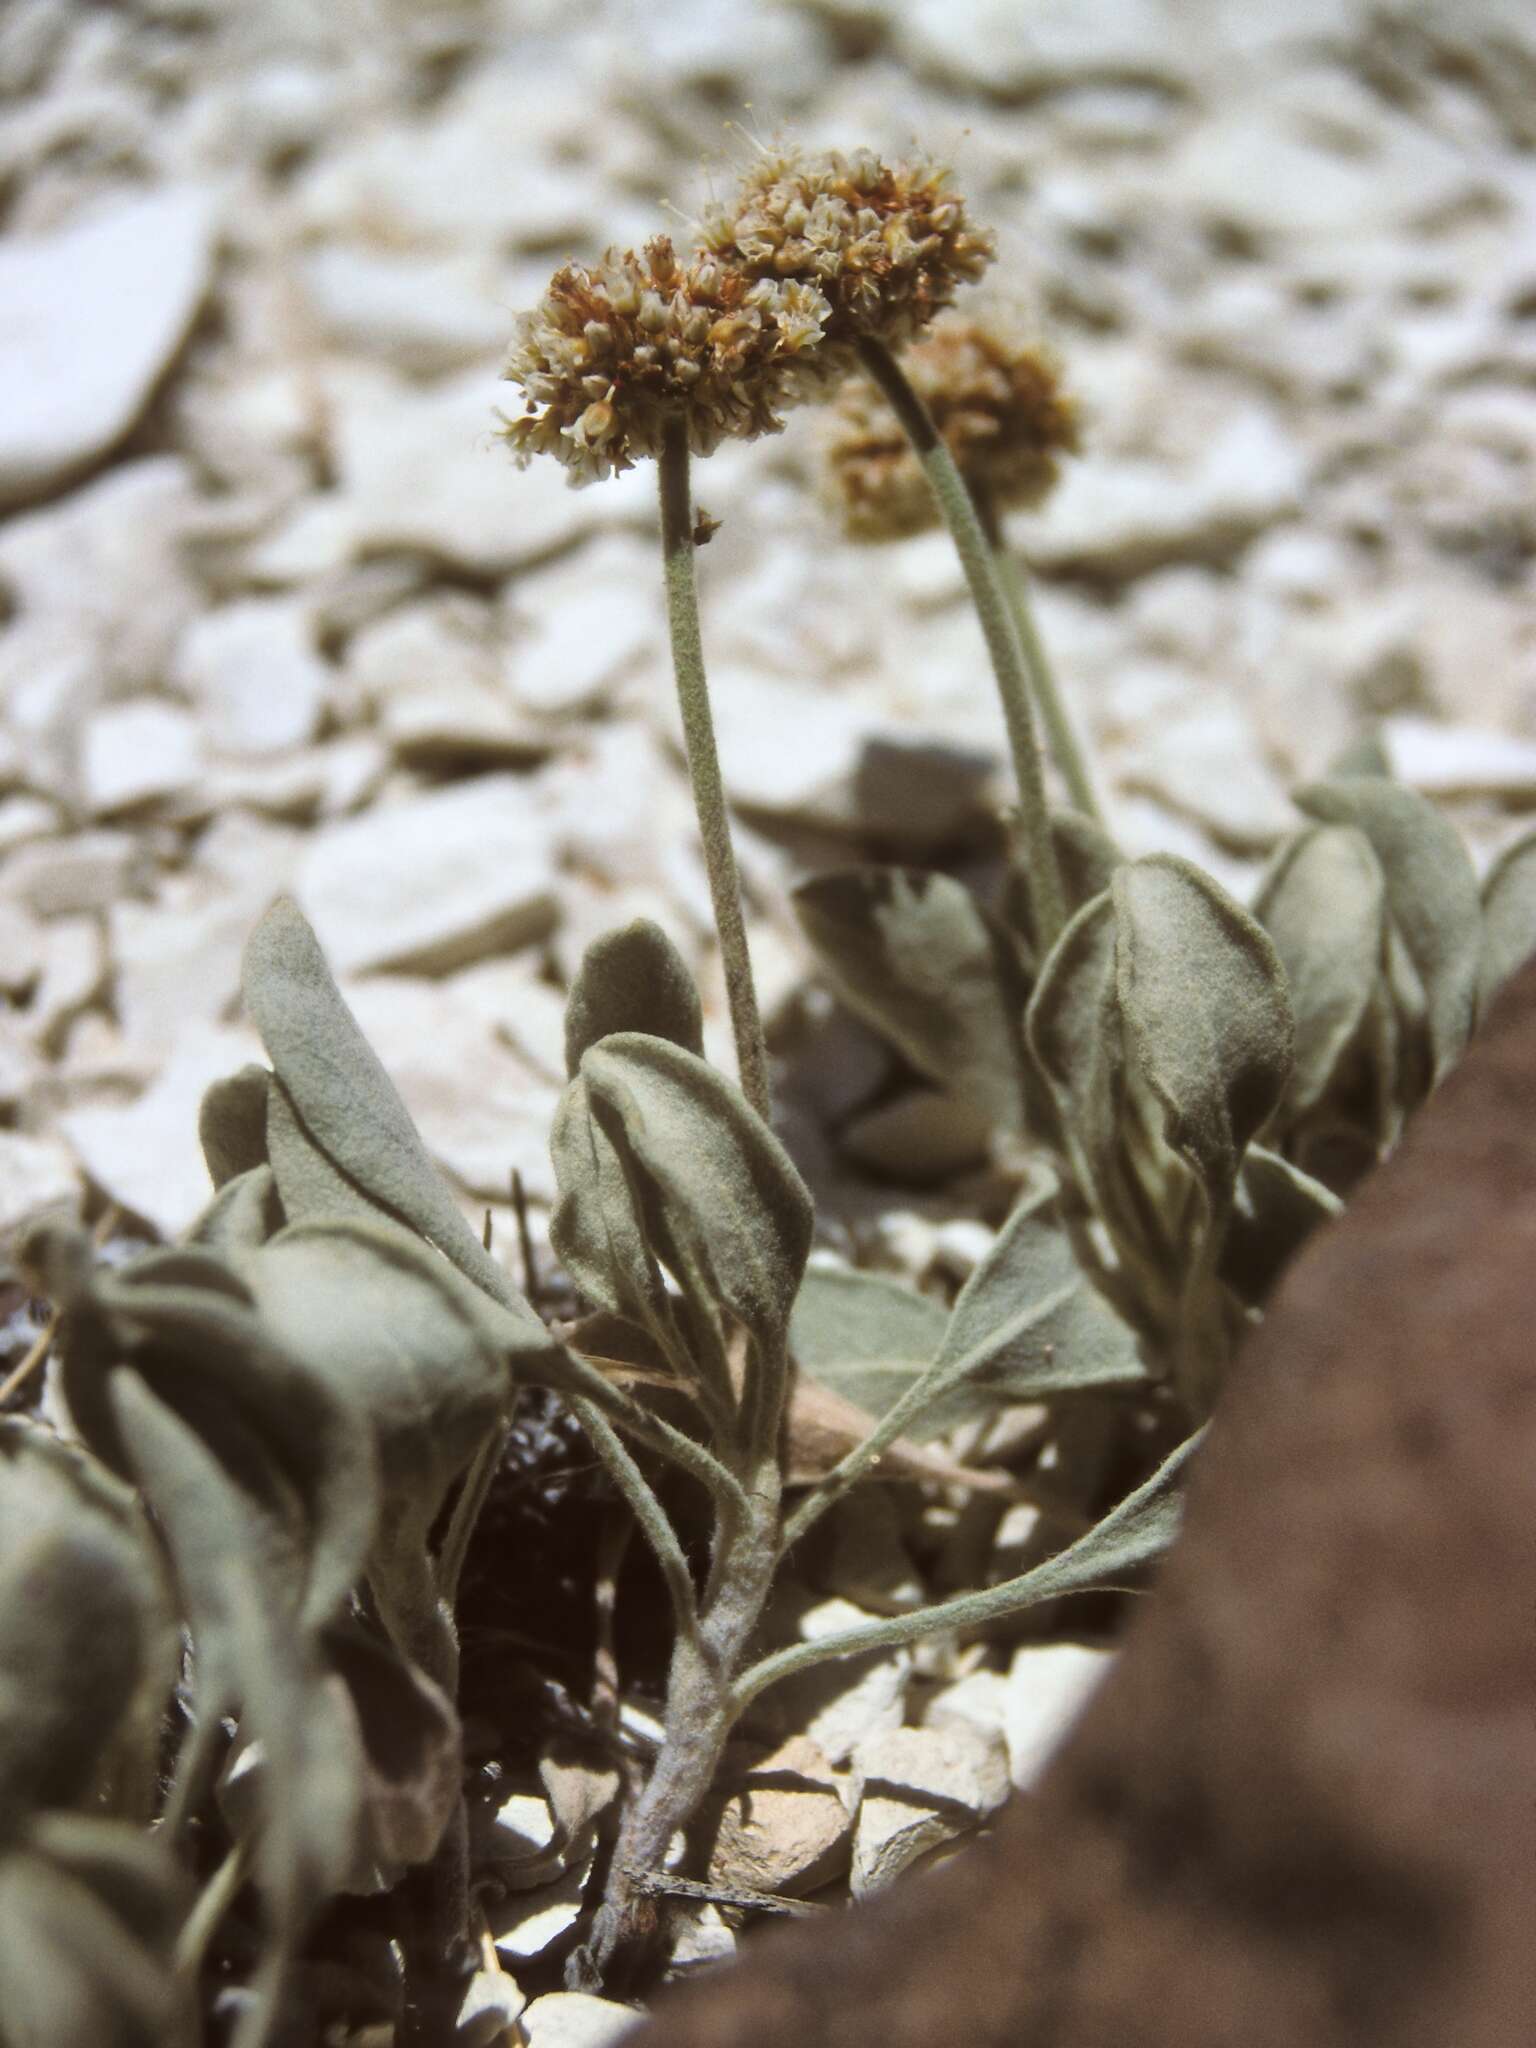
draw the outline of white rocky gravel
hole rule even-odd
[[[274,893],[296,891],[442,1166],[476,1218],[519,1168],[541,1224],[553,1191],[544,1136],[563,1070],[559,994],[588,938],[637,913],[658,917],[704,976],[711,1047],[727,1044],[667,668],[649,472],[573,494],[552,462],[516,471],[494,437],[503,341],[556,262],[683,223],[747,145],[720,125],[750,100],[757,131],[954,155],[977,212],[1000,227],[1002,288],[1055,345],[1084,404],[1086,452],[1050,503],[1012,528],[1038,570],[1040,622],[1126,847],[1184,851],[1242,894],[1291,816],[1285,794],[1376,718],[1403,779],[1451,802],[1484,859],[1536,810],[1536,120],[1536,18],[1517,0],[1443,0],[1408,17],[1358,0],[1038,0],[659,0],[637,42],[631,0],[472,0],[448,10],[384,0],[368,38],[308,7],[81,10],[23,0],[0,15],[0,1231],[71,1199],[174,1235],[206,1192],[194,1129],[201,1086],[260,1050],[237,1016],[241,940]],[[783,436],[699,464],[695,496],[723,525],[700,560],[705,632],[770,1018],[809,1051],[795,1129],[829,1175],[831,1127],[881,1172],[925,1146],[934,1174],[975,1162],[942,1101],[888,1095],[889,1057],[805,991],[786,890],[800,872],[868,855],[919,859],[979,831],[1006,792],[1000,724],[954,558],[937,535],[861,553],[840,538],[816,489],[816,424],[800,416]],[[849,1801],[860,1772],[909,1787],[898,1800],[866,1791],[851,1849],[862,1890],[987,1811],[998,1772],[1030,1784],[1106,1655],[1063,1643],[930,1687],[906,1650],[808,1674],[765,1699],[761,1738],[808,1736]],[[882,1559],[844,1555],[827,1586],[785,1589],[785,1629],[826,1633],[909,1597],[894,1537]],[[940,1215],[842,1182],[872,1254],[909,1271],[939,1260]],[[535,2048],[617,2039],[628,2009],[564,1995],[534,2000],[520,2023]],[[730,1944],[698,1908],[700,1955]]]

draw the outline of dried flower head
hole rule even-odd
[[[869,151],[811,157],[794,149],[764,152],[729,203],[712,206],[702,223],[701,246],[758,281],[802,281],[823,293],[830,307],[817,364],[830,375],[846,369],[852,343],[867,333],[892,346],[902,346],[952,300],[959,285],[978,280],[995,253],[994,237],[970,223],[963,198],[948,189],[949,169],[926,160],[890,167]]]
[[[799,280],[756,280],[705,255],[680,262],[668,237],[657,237],[636,254],[611,252],[595,267],[571,263],[557,271],[538,307],[520,317],[504,375],[525,391],[525,411],[503,421],[504,434],[522,464],[536,453],[552,453],[569,467],[572,483],[586,483],[632,467],[637,458],[659,454],[667,419],[684,418],[691,452],[706,455],[727,437],[749,438],[781,429],[783,410],[808,395],[815,381],[804,370],[820,341],[830,308],[818,289]]]
[[[1080,442],[1079,413],[1051,356],[998,323],[952,315],[938,323],[902,357],[902,368],[927,406],[960,471],[975,492],[995,506],[1034,506],[1042,501],[1058,478],[1060,456],[1077,452]],[[839,390],[826,447],[827,473],[832,495],[850,534],[862,539],[895,539],[926,529],[937,517],[929,485],[894,414],[868,379],[852,378]]]

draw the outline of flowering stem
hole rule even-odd
[[[680,415],[668,421],[658,465],[665,586],[670,638],[687,758],[722,959],[742,1090],[765,1123],[771,1118],[767,1056],[746,937],[738,873],[732,843],[703,660],[697,598],[686,420]]]
[[[1032,601],[1030,581],[1025,565],[1005,545],[992,496],[973,487],[973,496],[1013,618],[1029,676],[1032,693],[1048,738],[1051,754],[1066,783],[1075,809],[1098,823],[1105,822],[1089,775],[1084,755],[1065,708],[1039,631]]]
[[[1018,630],[973,500],[926,406],[883,341],[867,335],[857,344],[862,364],[895,413],[925,473],[940,513],[954,540],[986,640],[1003,709],[1021,801],[1021,825],[1030,890],[1042,959],[1065,924],[1065,899],[1050,830],[1043,773]]]

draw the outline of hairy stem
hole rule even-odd
[[[694,1638],[698,1631],[697,1601],[685,1554],[663,1507],[616,1431],[596,1407],[580,1397],[572,1397],[571,1406],[650,1545],[660,1567],[672,1606],[678,1638]]]
[[[740,889],[704,667],[698,610],[686,423],[678,417],[669,422],[658,466],[666,601],[673,662],[684,733],[686,754],[722,959],[741,1084],[748,1101],[765,1122],[770,1120],[768,1061],[747,944]]]
[[[574,1955],[566,1972],[569,1989],[621,1988],[648,1957],[658,1926],[653,1883],[675,1833],[687,1825],[708,1792],[740,1709],[733,1684],[771,1588],[776,1562],[781,1481],[777,1453],[758,1461],[748,1478],[749,1513],[742,1522],[718,1525],[715,1552],[697,1634],[677,1638],[670,1667],[663,1743],[647,1783],[621,1825],[604,1897],[586,1946]]]
[[[1104,816],[1087,769],[1086,759],[1063,702],[1035,617],[1029,574],[1021,560],[1007,547],[991,497],[972,491],[977,508],[1013,618],[1030,683],[1033,698],[1045,730],[1051,754],[1067,786],[1074,808],[1102,825]]]
[[[1014,616],[1000,581],[997,563],[969,492],[927,408],[884,343],[869,335],[858,342],[862,365],[894,411],[926,475],[938,509],[954,540],[986,640],[1001,703],[1021,801],[1020,828],[1041,956],[1047,952],[1065,923],[1065,898],[1050,829],[1042,763],[1034,723],[1024,657]]]

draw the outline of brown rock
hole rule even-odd
[[[1509,990],[1487,1033],[1344,1219],[1303,1256],[1241,1362],[1194,1471],[1185,1534],[1114,1670],[1030,1799],[952,1870],[899,1887],[871,1909],[765,1939],[744,1966],[668,1997],[637,2044],[715,2048],[784,2041],[801,2048],[917,2048],[940,2040],[980,2048],[1230,2048],[1517,2048],[1532,2038],[1536,1977],[1530,1893],[1536,1864],[1536,1207],[1536,968]]]

